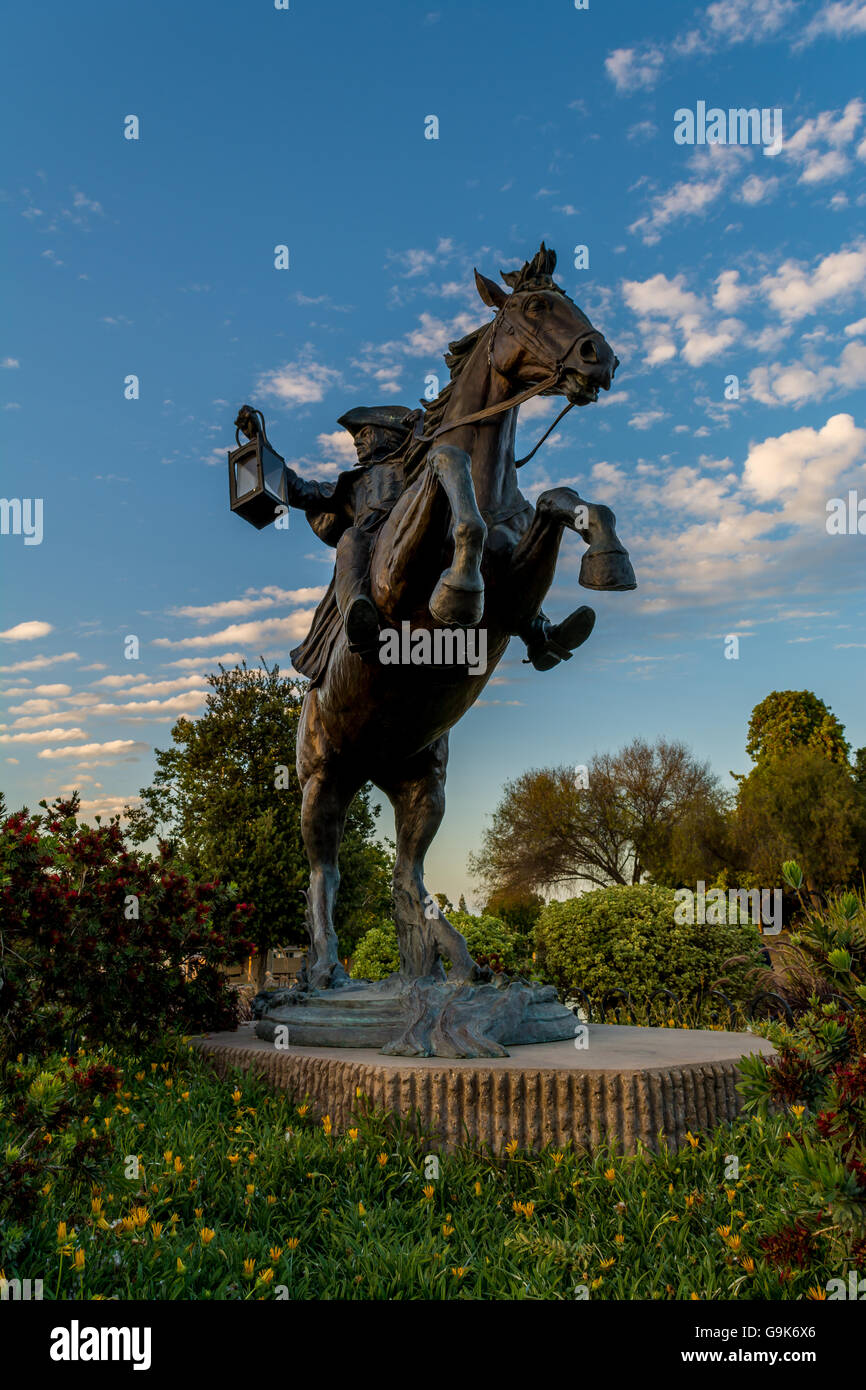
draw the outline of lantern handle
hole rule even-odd
[[[260,423],[259,432],[269,448],[271,448],[270,442],[267,435],[263,413],[259,409],[249,408],[248,413],[251,415],[257,416]],[[240,432],[239,428],[236,424],[235,434],[236,432],[236,444],[240,447],[241,442],[239,436]]]

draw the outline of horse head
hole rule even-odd
[[[570,403],[581,406],[598,399],[599,389],[608,390],[619,362],[608,342],[561,287],[554,282],[552,274],[556,264],[556,253],[542,243],[538,254],[520,270],[501,274],[504,282],[511,287],[511,294],[475,270],[476,285],[483,302],[497,311],[488,339],[488,360],[492,368],[513,386],[526,387],[551,378],[542,395],[563,395]]]

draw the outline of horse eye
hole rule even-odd
[[[539,297],[529,300],[527,306],[527,311],[531,314],[537,314],[543,312],[547,306],[546,301]]]

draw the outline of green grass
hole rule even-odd
[[[584,1288],[592,1299],[797,1299],[844,1272],[828,1263],[782,1275],[762,1258],[757,1241],[779,1218],[785,1199],[780,1160],[786,1134],[809,1128],[809,1118],[745,1119],[692,1139],[682,1151],[626,1158],[605,1152],[514,1152],[497,1157],[470,1149],[439,1157],[439,1179],[425,1180],[426,1144],[388,1116],[368,1112],[362,1100],[351,1132],[334,1134],[311,1107],[248,1076],[223,1081],[186,1045],[170,1044],[138,1061],[101,1056],[123,1068],[122,1086],[87,1117],[87,1125],[111,1136],[113,1145],[99,1173],[85,1177],[66,1162],[53,1163],[26,1223],[8,1223],[1,1271],[9,1278],[43,1279],[44,1298],[199,1299],[574,1299]],[[729,1154],[739,1159],[739,1179],[725,1178]],[[6,1111],[2,1138],[14,1137],[14,1118]],[[61,1152],[63,1135],[55,1132],[45,1153]]]

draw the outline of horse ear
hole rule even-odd
[[[483,302],[490,307],[498,310],[505,304],[510,296],[492,280],[479,273],[476,268],[474,273],[476,286]]]

